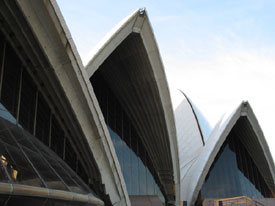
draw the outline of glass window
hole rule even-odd
[[[55,117],[53,115],[52,119],[51,136],[51,148],[59,157],[63,158],[64,154],[64,140],[65,142],[64,132],[57,121]]]
[[[146,172],[147,186],[147,194],[150,195],[154,195],[155,193],[154,189],[155,183],[155,182],[151,173],[148,168],[146,168]]]
[[[66,188],[64,184],[60,181],[60,179],[53,170],[44,158],[40,153],[40,151],[32,142],[32,137],[25,135],[27,134],[22,131],[24,130],[19,130],[18,128],[14,127],[11,131],[14,137],[16,137],[17,142],[20,144],[23,150],[32,164],[46,184],[47,188],[56,189],[66,190]]]
[[[131,151],[129,147],[127,146],[125,142],[124,143],[124,153],[123,170],[124,178],[126,185],[128,189],[129,192],[131,188],[130,189],[131,185],[130,186],[131,182],[131,175],[132,177],[131,171],[132,173],[131,168],[131,162],[130,158],[131,152],[129,151]]]
[[[16,120],[0,102],[0,117],[1,117],[9,121],[14,124],[16,124]]]
[[[9,44],[7,44],[6,49],[6,50],[3,79],[1,94],[1,102],[8,110],[14,117],[16,117],[17,111],[18,102],[19,94],[19,90],[21,75],[21,71],[22,67],[21,63],[19,59]]]
[[[77,171],[77,156],[71,145],[69,140],[67,138],[66,140],[65,155],[65,162],[75,171]]]
[[[65,170],[67,174],[66,178],[65,182],[69,184],[68,185],[71,191],[73,192],[86,194],[86,193],[90,192],[90,190],[87,186],[76,174],[71,168],[60,159],[59,158],[58,162],[60,166],[60,168],[61,166],[64,172]],[[69,176],[69,179],[66,179],[68,178]],[[71,179],[70,180],[70,181],[67,180]],[[62,177],[64,180],[63,176]]]
[[[131,172],[132,176],[131,181],[131,192],[128,194],[133,195],[138,195],[139,193],[139,181],[138,179],[139,175],[138,166],[139,164],[137,154],[136,156],[138,149],[138,143],[136,134],[132,129],[131,131],[131,143],[132,147],[131,154],[131,163],[132,161],[131,168]]]
[[[25,129],[31,133],[33,133],[34,125],[34,121],[36,102],[36,87],[31,78],[26,70],[23,70],[22,77],[21,96],[20,107],[19,118],[19,122]]]
[[[146,185],[146,172],[145,167],[143,163],[139,157],[138,159],[138,172],[139,176],[137,177],[139,177],[138,181],[139,187],[139,195],[146,195],[146,191],[147,193],[146,188],[147,190]]]
[[[229,155],[230,159],[232,176],[234,184],[234,188],[235,196],[241,196],[242,194],[241,189],[241,185],[239,179],[238,167],[237,162],[237,155],[236,149],[237,149],[235,145],[235,138],[233,138],[232,141],[230,141],[229,145],[230,149],[232,152],[230,156]]]
[[[99,70],[91,77],[91,82],[99,103],[105,119],[109,132],[111,138],[117,155],[124,178],[129,195],[157,195],[161,197],[161,200],[165,200],[164,199],[161,192],[158,187],[150,170],[151,168],[153,171],[153,167],[150,163],[151,161],[141,141],[141,140],[123,107],[121,105],[118,98],[114,95],[111,89],[109,88]]]
[[[36,118],[36,129],[35,136],[46,145],[49,146],[49,136],[51,115],[51,111],[49,107],[45,101],[41,93],[38,93],[37,111]]]
[[[82,179],[86,184],[89,184],[89,179],[85,170],[81,162],[79,160],[78,162],[77,169],[77,173]]]
[[[3,34],[0,31],[0,101],[0,131],[2,135],[14,135],[15,140],[4,137],[0,139],[1,143],[0,154],[2,158],[0,162],[0,179],[12,181],[22,184],[39,185],[43,185],[39,178],[43,177],[44,181],[47,185],[51,185],[49,188],[62,189],[62,184],[58,186],[61,182],[56,180],[58,175],[53,166],[49,166],[50,162],[57,158],[53,154],[46,149],[43,156],[39,154],[42,153],[35,148],[39,146],[32,141],[26,140],[23,130],[16,130],[15,123],[19,127],[24,129],[37,137],[37,141],[42,142],[49,147],[50,146],[54,152],[67,161],[74,171],[78,171],[81,177],[88,183],[88,177],[86,172],[78,162],[76,154],[71,146],[69,141],[65,140],[64,129],[57,120],[59,116],[54,116],[44,97],[38,90],[38,88],[28,70],[24,68],[18,55],[9,43],[5,41]],[[1,117],[14,124],[2,123]],[[75,176],[71,176],[71,181],[76,181]],[[9,128],[11,130],[10,134],[5,131]],[[33,167],[29,166],[30,162],[33,162]],[[44,164],[41,163],[42,158],[46,163]],[[60,171],[65,173],[67,172],[59,168]],[[49,167],[47,170],[47,162]],[[14,141],[19,144],[14,144]],[[6,170],[6,173],[1,172]],[[3,165],[5,161],[6,166]],[[72,184],[67,184],[71,186]]]
[[[108,94],[107,101],[108,99],[107,106],[107,111],[108,111],[107,115],[108,115],[106,119],[108,120],[108,123],[106,123],[110,126],[111,130],[112,128],[115,132],[116,128],[116,121],[117,121],[115,117],[116,117],[116,112],[117,114],[116,107],[116,101],[114,97],[109,93],[111,92],[108,92],[109,96]]]
[[[201,197],[204,199],[208,198],[212,199],[219,198],[227,198],[239,196],[247,196],[251,198],[261,198],[269,196],[270,192],[264,180],[260,174],[255,164],[246,149],[243,145],[241,141],[231,132],[224,143],[214,161],[207,175],[204,183],[201,190]]]
[[[6,42],[2,34],[0,32],[0,89],[2,85],[2,78],[4,66],[5,56]]]
[[[10,131],[9,130],[5,130],[0,132],[2,142],[1,143],[1,147],[3,157],[6,159],[7,164],[6,169],[12,181],[19,184],[23,184],[41,187],[45,187],[44,186],[40,179],[35,172],[24,154],[19,147],[15,140],[12,136]]]

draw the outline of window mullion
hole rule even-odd
[[[21,65],[20,70],[20,78],[19,85],[18,100],[17,108],[16,117],[16,122],[18,125],[19,121],[19,117],[20,109],[21,99],[22,83],[23,67],[23,65]]]
[[[6,41],[3,42],[2,58],[1,65],[0,64],[1,68],[0,84],[0,98],[1,100],[2,88],[3,81],[4,71],[5,60],[6,50]]]
[[[35,107],[34,118],[33,131],[33,135],[36,136],[36,131],[37,117],[38,102],[38,93],[39,93],[37,88],[36,87],[36,92],[35,103]]]

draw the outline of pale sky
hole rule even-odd
[[[84,64],[90,59],[89,55],[98,42],[119,22],[135,10],[141,7],[146,7],[160,51],[174,103],[178,104],[176,89],[180,89],[188,95],[206,117],[212,127],[225,112],[231,111],[243,100],[248,100],[256,115],[268,142],[273,158],[275,158],[275,137],[274,133],[275,97],[274,91],[275,85],[275,1],[271,0],[175,0],[168,1],[164,0],[133,0],[129,1],[123,0],[57,0],[63,15],[72,35],[74,41]]]

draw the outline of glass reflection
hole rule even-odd
[[[151,172],[153,167],[149,167],[151,161],[142,143],[140,138],[130,120],[117,99],[112,92],[108,87],[99,73],[95,73],[91,79],[92,84],[107,125],[120,165],[124,178],[129,195],[158,195],[163,202],[164,200],[163,196],[158,186],[155,181],[154,176]]]
[[[257,167],[244,146],[240,140],[231,132],[228,137],[226,141],[220,150],[213,163],[207,175],[200,194],[202,199],[206,199],[227,198],[239,196],[247,196],[251,198],[268,198],[273,196]]]
[[[4,119],[0,118],[0,125],[6,129],[0,131],[0,174],[1,182],[7,182],[47,188],[69,191],[85,194],[93,192],[89,188],[64,161],[38,140],[22,129]]]
[[[79,188],[84,188],[84,184],[75,173],[69,175],[68,169],[60,166],[61,163],[56,163],[57,155],[63,159],[76,172],[80,175],[87,184],[89,183],[89,178],[85,169],[77,156],[76,148],[72,146],[65,131],[64,125],[60,125],[61,119],[57,110],[56,112],[54,103],[49,104],[48,98],[41,90],[42,84],[38,87],[28,69],[23,66],[21,60],[10,43],[5,38],[1,31],[0,33],[0,129],[0,180],[3,182],[14,182],[20,184],[25,184],[35,186],[45,186],[49,188],[65,190]],[[37,139],[28,138],[29,133],[34,135]],[[45,148],[41,147],[41,141],[45,144]],[[48,148],[50,147],[55,153],[55,154]],[[22,131],[17,127],[24,128]],[[76,138],[70,137],[70,139],[78,139]]]

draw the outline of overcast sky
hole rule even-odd
[[[275,99],[275,0],[175,0],[171,1],[163,0],[133,0],[129,1],[123,0],[57,0],[84,64],[89,60],[91,52],[98,42],[117,24],[136,9],[142,7],[146,7],[160,51],[174,103],[178,104],[176,89],[180,89],[188,95],[206,117],[213,127],[223,113],[230,111],[244,100],[248,100],[256,115],[268,142],[271,152],[275,159],[275,137],[274,133]]]

